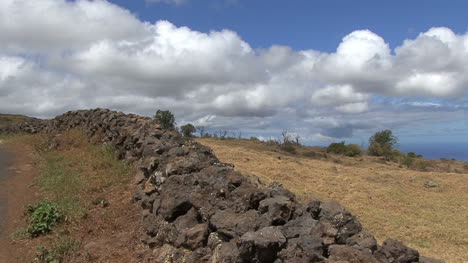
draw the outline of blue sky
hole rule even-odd
[[[163,19],[168,20],[178,26],[186,26],[198,31],[207,32],[214,30],[231,29],[240,34],[242,38],[256,48],[267,48],[274,44],[290,46],[297,50],[306,49],[316,49],[329,52],[334,51],[342,38],[351,32],[358,29],[368,29],[383,37],[393,47],[400,45],[403,40],[416,37],[420,32],[426,31],[432,27],[442,26],[451,28],[455,33],[465,33],[468,29],[468,25],[465,18],[468,7],[468,2],[463,0],[443,1],[439,0],[415,1],[383,1],[361,0],[352,1],[340,0],[296,0],[292,1],[264,0],[226,0],[193,0],[180,4],[154,3],[143,1],[113,0],[112,2],[129,9],[143,20],[153,22]]]
[[[184,0],[94,0],[51,0],[33,1],[1,0],[0,5],[0,112],[25,114],[38,117],[49,118],[69,110],[100,107],[150,116],[158,109],[168,109],[175,113],[178,123],[182,125],[189,122],[212,131],[228,130],[234,133],[242,132],[245,136],[278,137],[284,129],[301,136],[304,143],[325,145],[331,142],[344,140],[360,144],[366,142],[370,135],[382,129],[392,129],[402,143],[468,142],[468,119],[466,113],[468,106],[468,25],[465,13],[468,8],[467,1],[338,1]]]

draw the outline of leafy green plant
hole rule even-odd
[[[63,219],[63,215],[59,208],[57,203],[52,201],[44,200],[35,205],[31,205],[27,207],[27,214],[29,214],[29,224],[27,229],[29,234],[33,237],[40,236],[38,235],[46,234],[51,231],[52,227],[57,224]]]

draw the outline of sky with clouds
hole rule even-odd
[[[220,0],[141,0],[129,1],[1,0],[0,5],[0,112],[20,114],[48,118],[70,110],[100,107],[150,116],[159,108],[173,111],[179,124],[190,122],[214,130],[224,129],[241,131],[248,136],[278,136],[283,128],[298,134],[309,144],[323,144],[344,139],[357,143],[366,142],[370,134],[383,129],[393,129],[402,142],[467,141],[468,117],[468,26],[461,10],[468,10],[468,5],[460,1],[425,1],[421,8],[417,8],[419,1],[392,1],[393,5],[387,10],[371,1],[350,1],[353,5],[339,1],[272,1]]]

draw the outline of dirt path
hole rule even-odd
[[[11,153],[8,152],[4,149],[0,147],[0,189],[2,189],[0,192],[0,236],[4,237],[5,228],[7,217],[7,197],[6,192],[2,190],[5,189],[4,185],[7,180],[11,175],[11,171],[8,169],[12,158]]]
[[[31,185],[36,174],[31,164],[32,159],[31,152],[27,147],[19,145],[12,146],[10,145],[0,144],[0,263],[26,262],[28,256],[15,242],[10,239],[10,234],[20,227],[22,222],[22,214],[26,205],[34,201],[37,197],[37,191]]]

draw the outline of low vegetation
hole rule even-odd
[[[466,183],[468,172],[464,167],[466,163],[450,160],[426,160],[411,153],[409,158],[414,158],[414,166],[425,166],[425,171],[416,170],[394,161],[386,161],[384,157],[376,157],[364,155],[357,157],[335,156],[317,147],[298,147],[295,155],[284,153],[273,145],[255,140],[219,140],[211,138],[197,138],[199,142],[212,148],[221,161],[235,164],[236,169],[249,176],[257,176],[266,184],[277,181],[295,193],[304,201],[316,198],[337,200],[359,217],[362,224],[382,242],[386,238],[396,238],[417,249],[425,255],[443,259],[447,262],[463,262],[468,256],[466,245],[468,234],[468,210],[465,204],[468,203],[468,187]],[[437,186],[431,188],[429,182],[434,182]]]
[[[11,137],[7,140],[11,143],[25,143],[32,146],[36,153],[35,165],[39,167],[40,174],[34,183],[42,192],[42,200],[28,206],[25,212],[26,226],[19,229],[11,235],[12,239],[19,240],[33,238],[38,240],[35,244],[41,244],[37,246],[36,261],[43,263],[60,262],[66,256],[78,248],[80,242],[79,237],[74,237],[73,232],[79,228],[82,220],[90,216],[95,207],[108,205],[108,200],[101,195],[108,189],[127,183],[132,172],[132,168],[118,158],[113,148],[109,146],[98,146],[89,143],[83,133],[79,131],[69,131],[59,135],[27,135]],[[44,240],[40,237],[44,235],[50,236]]]
[[[351,157],[359,156],[362,155],[362,151],[360,147],[359,146],[355,144],[351,144],[345,145],[345,141],[343,141],[339,143],[331,143],[327,148],[327,153],[332,153],[339,154]]]
[[[68,255],[72,253],[78,249],[81,243],[72,238],[64,236],[66,237],[61,237],[56,239],[49,247],[39,246],[35,249],[37,250],[35,260],[40,263],[60,263]]]
[[[47,200],[43,200],[34,205],[29,205],[26,212],[27,214],[29,223],[27,228],[27,232],[33,237],[49,233],[52,229],[52,227],[59,223],[64,217],[64,216],[56,202]]]
[[[34,120],[34,118],[29,117],[21,115],[5,114],[0,114],[0,128],[16,124],[23,122],[28,121]]]

